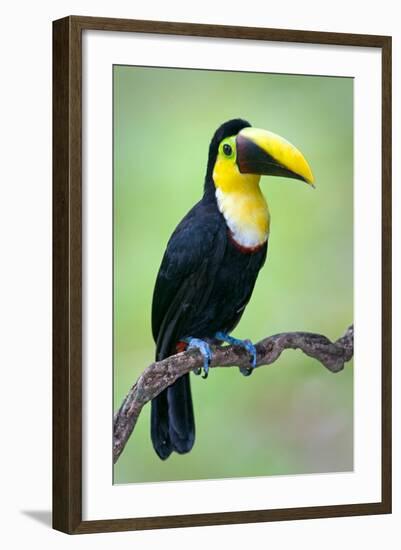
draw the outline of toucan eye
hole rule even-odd
[[[232,152],[232,147],[228,144],[224,144],[223,147],[223,151],[226,156],[231,156]]]

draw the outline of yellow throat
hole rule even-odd
[[[269,234],[270,216],[267,203],[259,187],[260,176],[252,174],[241,174],[235,162],[230,162],[218,155],[214,168],[213,177],[216,189],[216,197],[219,210],[223,215],[234,239],[240,246],[247,248],[258,247],[266,242]]]

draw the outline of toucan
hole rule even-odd
[[[265,262],[270,228],[270,216],[268,206],[259,186],[261,175],[283,176],[303,181],[313,186],[314,179],[310,168],[302,153],[286,140],[272,132],[255,128],[243,119],[233,119],[222,124],[215,132],[210,144],[203,196],[180,222],[169,239],[156,280],[152,303],[152,330],[156,348],[156,361],[161,360],[186,349],[197,348],[203,355],[203,377],[207,376],[212,355],[211,344],[218,342],[243,345],[250,354],[249,368],[240,368],[242,374],[249,375],[256,364],[256,350],[250,340],[240,340],[230,335],[240,320],[251,297],[258,274]],[[151,439],[157,455],[164,461],[174,451],[181,454],[191,451],[195,440],[195,426],[189,374],[185,374],[153,399],[151,405]]]

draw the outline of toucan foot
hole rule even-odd
[[[218,332],[215,334],[215,338],[222,341],[230,344],[242,346],[247,350],[251,357],[250,361],[251,367],[240,367],[239,370],[244,376],[248,376],[252,373],[254,368],[256,367],[257,355],[256,347],[254,345],[249,339],[243,340],[233,337],[226,333],[222,332]]]
[[[188,344],[188,349],[198,349],[201,353],[203,357],[203,369],[204,373],[201,377],[205,379],[208,377],[209,369],[212,357],[212,352],[210,346],[206,341],[196,338],[189,337],[184,339]],[[197,375],[201,374],[202,368],[194,369],[194,373]]]

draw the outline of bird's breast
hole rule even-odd
[[[240,247],[244,249],[257,249],[263,245],[267,240],[269,232],[270,218],[268,207],[265,198],[257,185],[253,190],[251,187],[247,193],[239,192],[224,192],[218,188],[216,190],[216,198],[218,207],[224,218],[228,227],[231,239]]]

